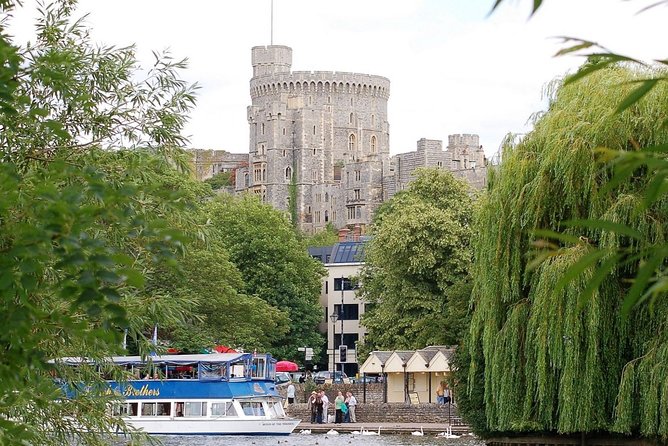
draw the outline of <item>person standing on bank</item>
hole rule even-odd
[[[335,423],[340,425],[343,421],[343,417],[345,402],[345,400],[341,391],[339,391],[336,398],[335,399]]]
[[[320,391],[320,395],[323,405],[323,423],[329,423],[328,414],[328,410],[330,402],[327,396],[324,391]]]
[[[294,384],[290,383],[287,389],[287,396],[288,404],[294,404],[295,400],[295,394],[296,390]]]
[[[311,415],[311,423],[315,423],[316,421],[316,404],[315,406],[317,396],[317,392],[313,391],[312,392],[308,400],[308,407],[310,411]]]
[[[315,398],[314,404],[316,415],[316,423],[321,424],[323,423],[323,402],[320,394],[317,394]]]
[[[443,381],[442,380],[436,390],[437,400],[437,404],[442,405],[446,402],[444,400],[445,382]]]
[[[443,394],[444,399],[443,400],[444,404],[446,404],[450,403],[452,399],[451,396],[452,396],[451,391],[448,384],[446,383],[445,382],[444,391],[444,396]]]
[[[347,417],[349,422],[354,423],[356,423],[356,418],[355,411],[357,403],[357,401],[353,394],[351,392],[347,392],[347,396],[346,401],[348,409]]]

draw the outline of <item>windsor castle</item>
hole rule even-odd
[[[446,151],[439,140],[419,139],[416,151],[390,156],[390,129],[387,112],[387,105],[390,92],[390,80],[380,76],[345,72],[291,71],[292,49],[286,46],[274,45],[252,47],[253,76],[250,82],[251,105],[246,109],[250,130],[248,162],[238,162],[235,174],[235,192],[252,192],[276,208],[293,212],[302,230],[309,233],[321,230],[330,223],[337,228],[358,226],[363,228],[370,223],[375,209],[412,180],[417,167],[438,167],[464,178],[475,188],[483,187],[486,179],[486,160],[477,134],[449,135]],[[209,157],[206,168],[196,164],[196,171],[214,175],[234,155],[222,151],[222,157]]]

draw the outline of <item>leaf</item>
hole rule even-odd
[[[656,85],[659,80],[657,79],[649,79],[641,82],[643,83],[632,92],[626,96],[626,98],[620,103],[615,112],[620,113],[639,101],[642,97],[646,95]]]
[[[555,55],[555,57],[565,55],[574,52],[589,48],[593,46],[598,46],[598,44],[594,42],[572,37],[560,36],[557,38],[562,39],[563,43],[575,41],[579,43],[570,47],[564,48],[558,51]]]
[[[601,284],[618,263],[621,258],[620,253],[609,257],[600,267],[596,269],[592,277],[588,281],[587,285],[578,298],[578,308],[581,310],[588,299],[592,297],[594,292],[599,288]]]
[[[567,268],[562,277],[555,286],[555,293],[559,292],[573,280],[577,278],[589,268],[597,263],[602,258],[609,254],[608,250],[593,249],[581,257],[573,264]]]
[[[581,242],[580,238],[576,236],[555,231],[546,229],[536,229],[532,231],[533,236],[542,237],[550,239],[554,239],[559,240],[565,243],[572,244],[577,244]]]
[[[643,196],[643,204],[644,208],[649,208],[656,201],[668,191],[668,182],[666,178],[668,174],[667,172],[657,172],[645,189]]]
[[[123,276],[122,278],[125,283],[136,288],[142,288],[145,283],[145,279],[143,275],[138,271],[134,269],[130,268],[123,268],[118,271]]]
[[[642,235],[636,230],[626,225],[619,223],[597,219],[588,219],[586,220],[571,220],[563,222],[563,224],[569,227],[584,227],[594,229],[599,229],[611,232],[628,236],[637,239],[642,239]]]
[[[621,309],[621,313],[624,318],[628,317],[633,307],[642,302],[647,293],[641,294],[647,287],[651,278],[653,277],[657,269],[662,263],[665,257],[665,253],[656,253],[649,257],[639,268],[632,286],[624,298]]]

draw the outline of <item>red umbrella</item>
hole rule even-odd
[[[276,372],[295,372],[299,370],[299,366],[295,363],[290,361],[278,361],[276,364]]]
[[[218,345],[214,347],[214,350],[219,353],[237,353],[237,351],[231,348],[222,345]]]

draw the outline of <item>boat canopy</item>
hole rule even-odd
[[[137,365],[151,363],[155,364],[178,365],[191,365],[201,363],[234,363],[252,359],[254,355],[251,353],[213,353],[211,354],[173,355],[150,356],[146,357],[136,356],[118,356],[107,358],[107,361],[120,365]],[[90,358],[70,357],[64,357],[55,360],[69,365],[98,363],[103,361],[95,360]]]

